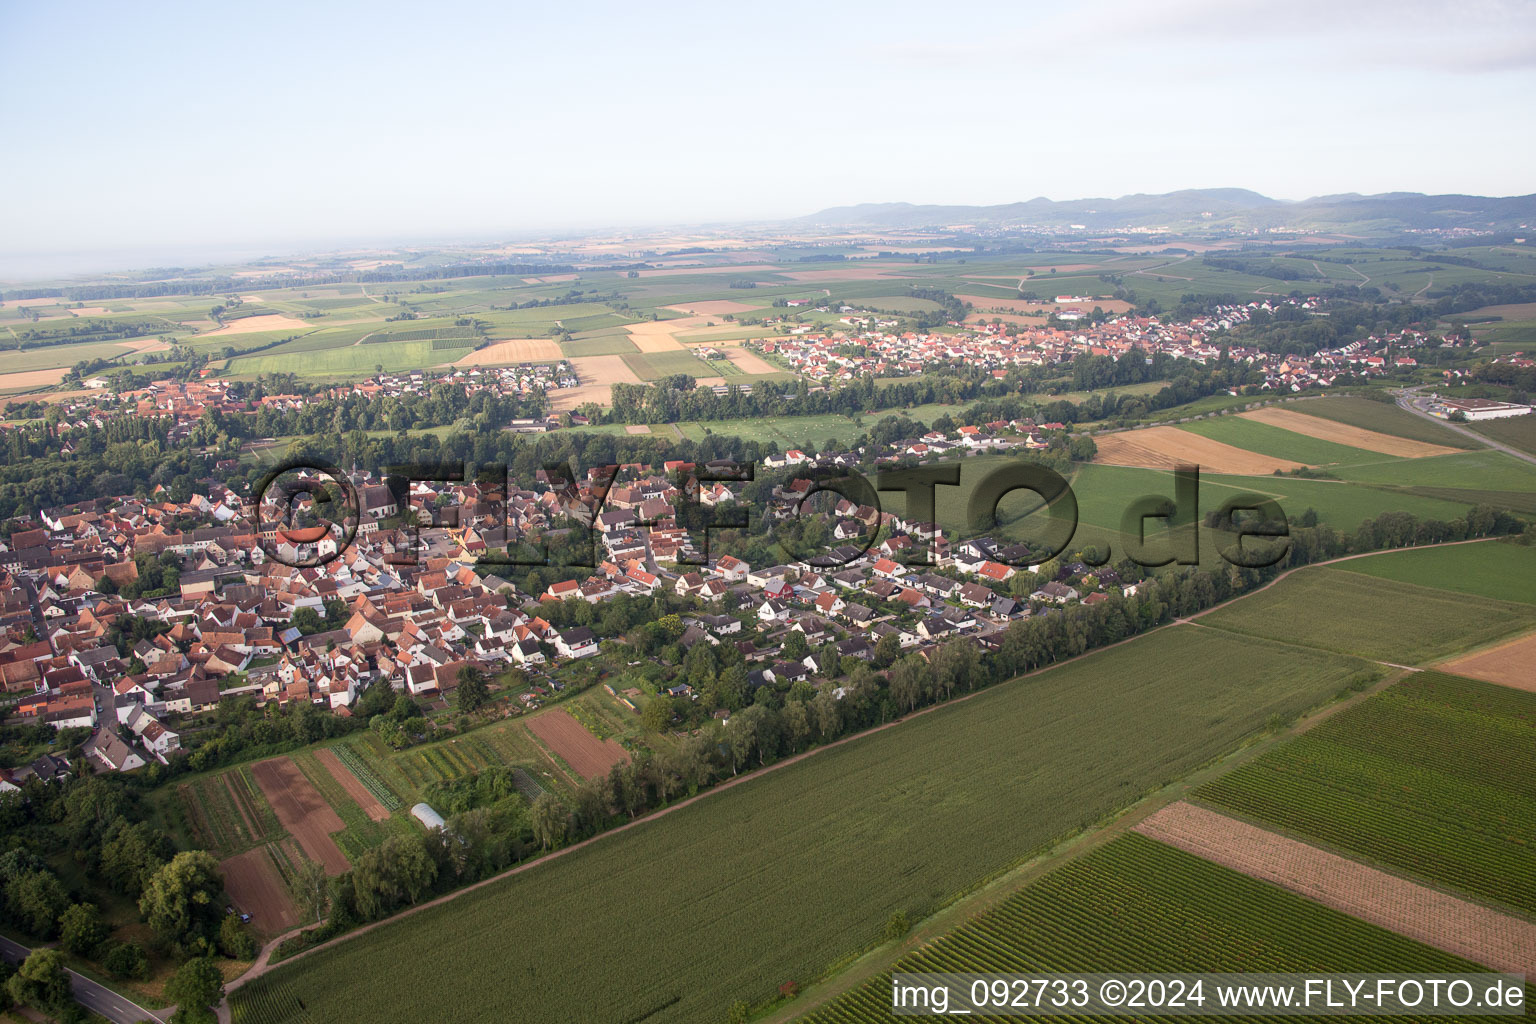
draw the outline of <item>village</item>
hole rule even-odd
[[[117,495],[45,512],[0,540],[0,683],[16,719],[91,731],[82,751],[98,771],[129,771],[177,751],[180,727],[234,696],[279,706],[307,705],[345,716],[368,686],[385,684],[427,706],[444,710],[466,667],[496,677],[515,667],[528,685],[515,701],[527,709],[563,688],[565,668],[624,638],[602,628],[601,605],[614,597],[664,597],[683,612],[682,646],[732,644],[749,666],[751,686],[833,683],[888,636],[894,652],[925,651],[954,636],[972,636],[983,646],[1010,622],[1074,602],[1096,603],[1137,586],[1111,568],[1034,563],[1023,545],[979,539],[953,544],[939,527],[840,499],[814,512],[829,543],[825,555],[757,566],[717,550],[706,560],[694,535],[677,523],[686,487],[700,506],[728,512],[741,502],[740,484],[692,479],[724,468],[674,461],[659,467],[628,465],[606,478],[595,468],[575,484],[546,476],[493,494],[487,484],[412,482],[406,509],[385,482],[360,472],[352,481],[360,508],[350,544],[341,526],[294,528],[268,518],[249,497],[214,483],[185,502]],[[1045,448],[1042,425],[1018,420],[935,431],[873,451],[808,454],[796,448],[765,461],[769,468],[804,470],[852,466],[867,458],[885,464],[986,449]],[[595,570],[554,567],[533,573],[495,561],[521,539],[587,535],[597,539]],[[775,490],[766,515],[790,518],[809,507],[804,475]],[[305,496],[292,516],[313,522],[313,506]],[[550,614],[569,602],[595,609],[593,613]],[[697,696],[684,684],[670,688],[673,696]]]
[[[1037,326],[1014,317],[993,316],[991,322],[951,324],[952,331],[927,333],[891,330],[895,323],[842,306],[840,321],[847,329],[826,331],[804,325],[790,329],[790,336],[750,343],[811,379],[825,383],[848,383],[867,375],[883,378],[920,375],[941,364],[983,367],[1001,380],[1016,368],[1066,363],[1081,355],[1119,358],[1136,352],[1148,359],[1160,353],[1202,364],[1215,362],[1225,350],[1232,360],[1255,368],[1264,376],[1259,391],[1292,393],[1333,384],[1340,376],[1383,377],[1394,370],[1417,367],[1419,361],[1404,351],[1430,344],[1430,334],[1412,329],[1366,338],[1307,356],[1271,353],[1255,347],[1232,344],[1220,335],[1251,320],[1255,313],[1272,314],[1286,306],[1310,315],[1324,315],[1318,298],[1288,298],[1218,306],[1185,322],[1133,313],[1092,317],[1086,309],[1092,298],[1058,295],[1056,304],[1073,303],[1054,310],[1046,324]]]

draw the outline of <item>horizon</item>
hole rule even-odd
[[[1115,202],[1138,197],[1158,198],[1189,193],[1244,192],[1286,205],[1300,205],[1325,199],[1452,196],[1485,199],[1518,199],[1536,196],[1536,192],[1492,196],[1463,192],[1431,193],[1399,189],[1380,193],[1344,192],[1312,195],[1297,199],[1277,197],[1241,186],[1181,188],[1162,193],[1133,192],[1110,196],[1079,196],[1068,198],[1039,196],[990,204],[896,200],[867,200],[833,206],[823,205],[812,211],[781,218],[617,224],[564,228],[488,231],[476,236],[466,235],[297,238],[266,243],[236,240],[225,243],[164,243],[151,246],[77,250],[51,250],[9,253],[0,249],[0,283],[13,286],[168,268],[193,270],[272,259],[304,259],[350,251],[368,252],[400,248],[447,248],[516,243],[568,243],[607,232],[632,235],[669,230],[681,233],[731,229],[766,229],[833,210],[890,207],[983,209],[1044,201],[1058,204],[1099,201]],[[14,276],[19,268],[32,276]]]
[[[357,239],[506,238],[618,226],[736,224],[794,218],[832,207],[935,196],[942,204],[991,206],[1035,196],[1096,197],[1165,193],[1193,187],[1240,187],[1278,198],[1401,191],[1496,196],[1526,195],[1536,140],[1511,132],[1536,81],[1536,8],[1511,2],[1479,3],[1447,24],[1432,4],[1230,5],[1184,0],[1154,13],[1126,0],[1101,0],[1089,11],[989,5],[949,13],[945,34],[914,43],[922,8],[863,5],[832,11],[796,5],[764,24],[750,14],[685,4],[641,12],[609,4],[581,18],[552,10],[508,11],[486,4],[400,30],[407,8],[267,6],[259,19],[177,7],[5,8],[0,26],[27,45],[0,69],[0,106],[16,140],[2,172],[10,202],[0,217],[0,274],[16,277],[15,266],[100,263],[102,255],[138,251],[219,252],[323,247]],[[1468,160],[1466,145],[1425,146],[1427,139],[1500,141],[1501,160]],[[1305,26],[1328,23],[1323,40]]]

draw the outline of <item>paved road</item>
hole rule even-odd
[[[1416,389],[1397,392],[1397,405],[1404,410],[1451,430],[1479,443],[1536,466],[1536,456],[1508,446],[1478,433],[1460,424],[1436,417],[1426,411],[1422,406],[1428,403],[1429,399],[1417,394]]]
[[[137,1005],[118,993],[73,971],[69,971],[74,999],[84,1007],[118,1024],[137,1024],[141,1021],[164,1021],[174,1011],[174,1007],[158,1011],[151,1011]],[[32,952],[29,948],[4,937],[0,937],[0,956],[12,963],[18,964]]]

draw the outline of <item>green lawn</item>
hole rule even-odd
[[[379,928],[363,941],[348,942],[284,965],[235,996],[236,1009],[264,1004],[275,988],[302,1002],[313,1019],[452,1019],[465,1024],[523,1018],[530,1005],[544,1023],[645,1020],[650,1024],[717,1023],[736,999],[760,1003],[787,980],[813,980],[846,954],[874,944],[894,910],[922,917],[974,885],[1234,747],[1277,715],[1292,715],[1331,696],[1363,667],[1355,660],[1182,626],[1160,632],[824,752],[489,886],[475,895]],[[236,1019],[271,1023],[300,1019],[275,1011]]]
[[[1335,567],[1342,571],[1506,601],[1536,604],[1536,548],[1503,542],[1485,542],[1468,545],[1445,546],[1385,553],[1342,563]]]
[[[1536,913],[1536,780],[1536,694],[1427,671],[1411,677],[1197,791],[1201,799],[1414,876]]]
[[[1312,567],[1299,570],[1266,590],[1205,615],[1199,621],[1202,626],[1396,663],[1415,665],[1466,650],[1536,625],[1536,607],[1395,581],[1329,567]]]

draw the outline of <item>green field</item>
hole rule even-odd
[[[1536,454],[1536,412],[1517,417],[1479,422],[1473,427],[1478,433],[1508,446],[1530,454]]]
[[[1499,451],[1482,450],[1422,458],[1378,461],[1366,465],[1346,466],[1333,469],[1335,475],[1351,481],[1402,486],[1432,486],[1439,489],[1456,489],[1536,492],[1536,467]]]
[[[1466,650],[1536,625],[1536,607],[1394,581],[1333,568],[1313,567],[1301,569],[1267,589],[1201,617],[1201,626],[1395,663],[1415,665]]]
[[[1529,912],[1536,912],[1536,755],[1536,694],[1427,671],[1414,675],[1197,791],[1198,798],[1376,863]]]
[[[1389,457],[1378,453],[1314,438],[1278,427],[1237,416],[1225,416],[1182,425],[1181,429],[1219,442],[1250,451],[1312,465],[1352,464],[1366,462],[1379,462]]]
[[[1285,409],[1399,437],[1455,448],[1474,448],[1476,443],[1453,431],[1398,408],[1395,404],[1350,396],[1331,396],[1284,403]]]
[[[449,363],[471,351],[471,345],[453,349],[435,348],[433,341],[406,341],[378,344],[353,345],[310,352],[299,362],[284,354],[263,354],[239,358],[233,361],[231,371],[238,374],[295,373],[306,376],[365,376],[374,372],[376,366],[382,365],[385,371],[405,371]]]
[[[623,356],[624,362],[645,382],[672,375],[685,374],[698,378],[716,375],[709,365],[686,351],[673,351],[642,353],[633,351]]]
[[[801,1019],[808,1024],[869,1024],[913,1019],[892,1014],[891,972],[1021,973],[1050,972],[1466,972],[1478,969],[1466,961],[1346,915],[1292,893],[1133,833],[1054,871],[1011,896],[996,907],[898,960],[893,967]]]
[[[317,1019],[450,1019],[467,1023],[518,1018],[533,1004],[542,1023],[620,1021],[717,1023],[734,1001],[763,1002],[786,980],[811,980],[849,953],[876,943],[892,911],[923,917],[977,884],[1234,747],[1278,716],[1293,715],[1333,695],[1363,668],[1361,661],[1181,626],[1159,632],[828,750],[499,882],[470,897],[379,928],[364,942],[348,942],[286,964],[235,996],[236,1008],[281,985]],[[275,1014],[247,1021],[275,1024],[294,1017]]]
[[[576,338],[560,344],[562,353],[567,357],[633,354],[639,351],[626,333],[600,334],[592,337]]]
[[[98,359],[116,360],[131,353],[131,349],[119,342],[83,342],[79,343],[36,347],[19,350],[8,348],[0,349],[0,374],[71,367],[79,362]]]
[[[1351,560],[1336,566],[1341,571],[1365,574],[1383,579],[1506,601],[1536,604],[1536,547],[1500,542],[1486,542],[1452,547],[1443,546],[1387,553]]]

